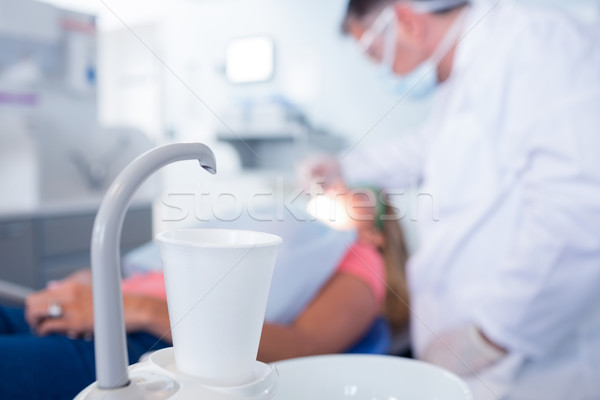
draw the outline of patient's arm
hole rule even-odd
[[[292,325],[287,326],[264,323],[258,358],[266,362],[307,355],[342,352],[359,340],[369,328],[380,311],[371,288],[362,280],[352,275],[344,273],[336,273],[307,308]],[[154,298],[124,294],[124,302],[126,326],[128,331],[144,331],[169,342],[172,341],[166,300]]]
[[[123,293],[124,303],[124,312],[126,328],[128,332],[145,332],[151,334],[164,341],[172,343],[172,337],[167,304],[166,300],[154,297]]]
[[[267,362],[296,357],[311,355],[342,352],[359,340],[369,328],[380,311],[372,291],[366,283],[357,277],[343,273],[336,273],[314,300],[292,325],[288,326],[265,324],[263,328],[258,355],[259,360]]]
[[[341,352],[345,350],[357,341],[371,325],[379,310],[372,291],[363,280],[345,273],[336,273],[315,299],[291,326],[268,324],[264,325],[259,351],[259,359],[267,362],[306,355]],[[76,279],[71,279],[55,284],[50,288],[32,294],[26,301],[26,318],[31,327],[41,336],[59,332],[76,338],[93,332],[93,314],[91,286]],[[124,294],[124,313],[127,332],[143,331],[170,342],[171,336],[166,300],[147,296],[131,294]],[[58,318],[48,318],[48,305],[52,302],[60,303],[64,314]]]

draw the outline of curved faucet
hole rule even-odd
[[[127,386],[129,383],[125,325],[123,311],[123,300],[121,291],[120,238],[124,216],[133,195],[138,187],[151,175],[163,166],[177,161],[197,159],[202,167],[212,174],[216,174],[216,164],[213,152],[205,145],[198,143],[180,143],[161,146],[139,156],[122,171],[109,188],[98,211],[94,224],[91,247],[91,262],[93,282],[94,329],[97,386],[102,389],[114,389]]]

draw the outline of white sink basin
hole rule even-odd
[[[440,368],[418,361],[398,357],[370,355],[333,355],[299,358],[276,363],[279,374],[279,383],[275,400],[332,400],[343,399],[366,400],[473,400],[472,395],[467,385],[458,377]]]

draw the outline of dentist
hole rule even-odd
[[[421,191],[432,195],[434,206],[419,209],[419,248],[409,261],[407,272],[411,296],[413,347],[416,357],[445,367],[467,378],[477,399],[597,399],[600,392],[600,207],[600,38],[597,32],[556,13],[545,10],[530,11],[506,1],[424,0],[350,0],[343,29],[356,39],[361,49],[387,72],[393,86],[408,98],[433,97],[432,117],[421,131],[401,136],[380,148],[365,148],[358,143],[335,162],[327,160],[313,164],[309,173],[335,188],[347,182],[370,182],[391,190],[406,187],[417,180]]]

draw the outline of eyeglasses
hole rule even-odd
[[[392,7],[386,7],[377,17],[373,23],[364,32],[359,39],[358,44],[361,50],[369,57],[374,60],[378,60],[381,59],[381,40],[384,32],[393,21],[395,16]]]

